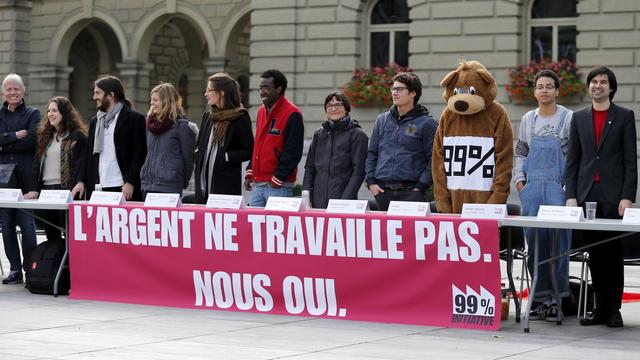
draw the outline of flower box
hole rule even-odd
[[[376,67],[372,69],[366,69],[362,68],[354,70],[352,79],[344,85],[343,90],[346,96],[350,99],[352,106],[357,107],[389,107],[392,102],[390,89],[393,84],[393,77],[399,73],[413,71],[408,67],[403,67],[391,62],[390,64],[384,67]]]
[[[567,59],[563,59],[557,62],[552,62],[546,58],[538,61],[532,61],[527,65],[520,65],[515,68],[508,70],[510,81],[506,88],[508,94],[514,104],[536,104],[534,93],[534,89],[533,78],[539,71],[547,69],[555,72],[560,79],[560,86],[558,103],[579,103],[584,95],[586,88],[586,84],[582,81],[578,65]]]

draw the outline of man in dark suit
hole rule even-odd
[[[622,217],[626,208],[631,207],[636,198],[637,180],[637,152],[635,118],[633,111],[611,103],[618,87],[615,75],[610,69],[601,66],[595,68],[588,74],[587,82],[592,100],[592,105],[574,112],[571,126],[567,159],[566,182],[567,206],[584,206],[584,202],[597,202],[596,217],[618,219]],[[610,327],[620,327],[624,325],[620,312],[624,280],[623,252],[620,241],[614,240],[589,248],[589,266],[591,270],[596,299],[596,307],[591,318],[581,319],[581,325],[605,324]],[[614,236],[605,232],[585,232],[584,237],[587,243],[592,243]]]
[[[126,200],[141,201],[140,172],[146,157],[146,133],[145,116],[131,109],[131,102],[126,98],[122,82],[114,76],[108,75],[99,78],[95,83],[93,99],[96,103],[98,111],[96,116],[91,119],[88,137],[88,157],[85,169],[82,169],[79,178],[83,180],[77,184],[72,191],[73,196],[78,193],[82,196],[86,189],[88,199],[97,187],[103,191],[122,192]]]

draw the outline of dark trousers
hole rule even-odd
[[[29,265],[31,252],[37,244],[34,219],[30,212],[17,209],[0,209],[0,216],[2,223],[2,234],[5,252],[10,264],[10,271],[18,271]],[[20,254],[20,246],[18,242],[16,230],[16,224],[21,228],[21,242],[23,261],[21,263]]]
[[[589,248],[588,250],[589,256],[589,260],[588,264],[591,271],[593,285],[596,297],[596,305],[605,316],[610,310],[619,310],[621,306],[624,283],[624,274],[623,249],[620,240],[614,240]],[[618,208],[619,204],[605,203],[603,191],[599,183],[595,183],[588,195],[585,201],[597,201],[596,218],[602,218],[619,219],[622,217],[618,213]],[[620,234],[619,232],[601,231],[582,231],[585,244],[591,244]]]
[[[427,201],[426,195],[421,191],[413,191],[413,187],[406,187],[408,188],[395,189],[383,188],[384,192],[379,194],[374,197],[378,205],[379,211],[387,211],[391,201],[400,201],[423,202]]]

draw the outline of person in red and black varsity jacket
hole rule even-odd
[[[250,206],[264,207],[270,196],[291,197],[297,173],[297,167],[302,157],[304,132],[303,117],[301,110],[287,99],[284,94],[287,87],[287,80],[284,74],[278,70],[267,70],[260,75],[259,92],[263,104],[258,111],[255,140],[252,157],[247,167],[244,184],[245,189],[253,192],[250,201]]]

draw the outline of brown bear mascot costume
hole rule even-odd
[[[501,204],[506,203],[510,188],[513,160],[513,134],[511,124],[505,108],[494,100],[497,93],[496,81],[483,65],[476,61],[460,61],[458,68],[447,75],[440,84],[444,89],[444,96],[447,106],[442,114],[433,144],[432,165],[435,198],[438,212],[443,213],[460,213],[464,203],[482,203]]]

